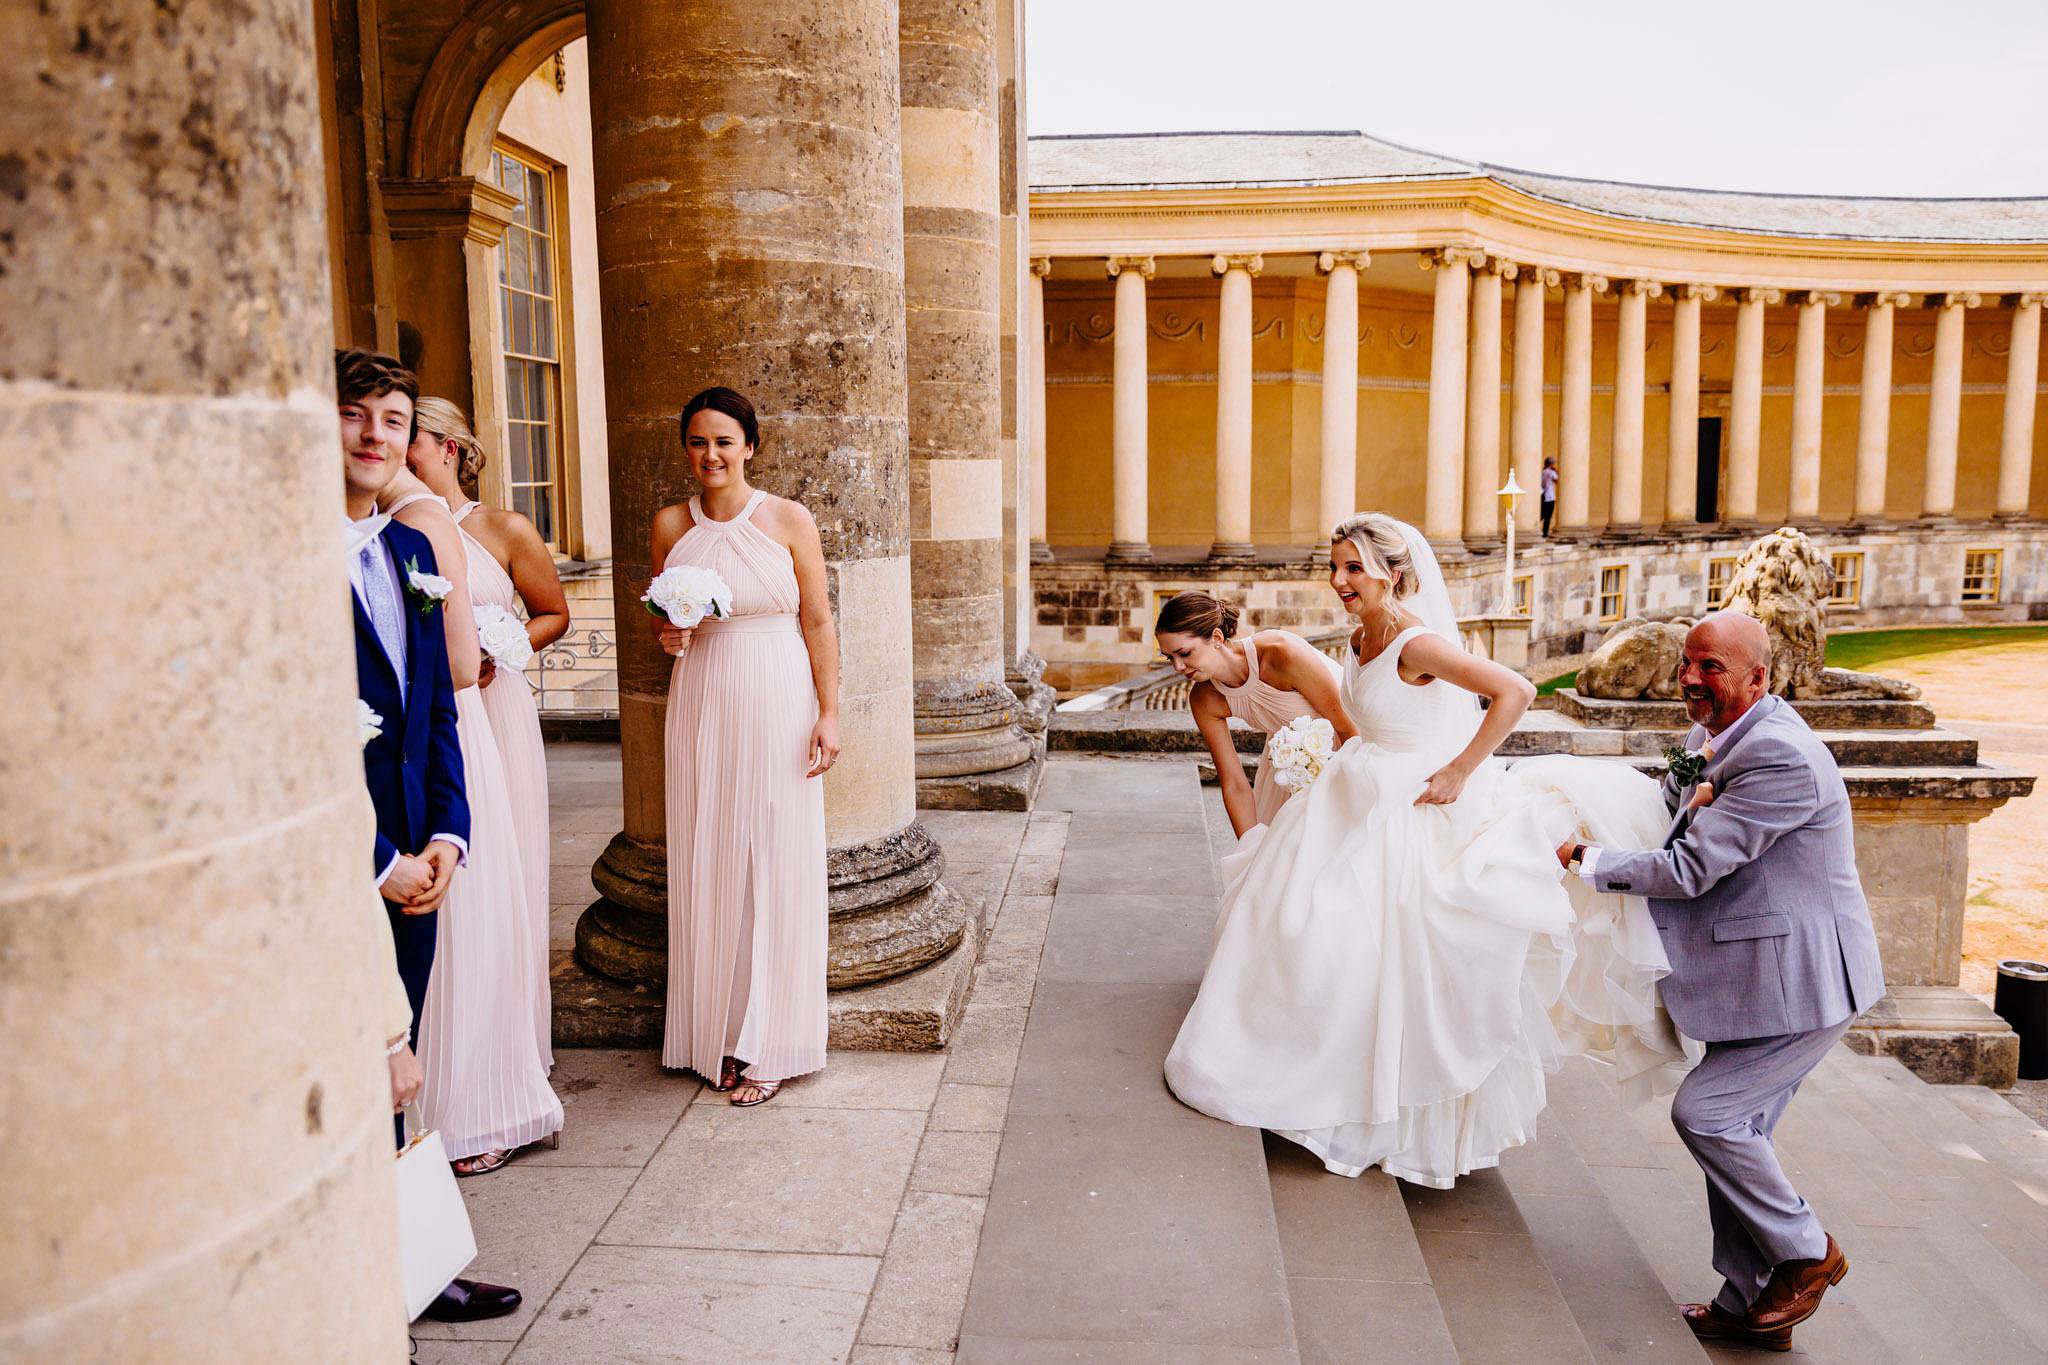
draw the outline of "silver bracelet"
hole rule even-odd
[[[409,1035],[400,1037],[396,1042],[389,1045],[386,1052],[387,1057],[394,1057],[409,1046]]]

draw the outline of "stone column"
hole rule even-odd
[[[1356,505],[1358,377],[1358,273],[1370,263],[1369,253],[1361,250],[1325,251],[1318,256],[1317,268],[1327,276],[1323,349],[1320,480],[1319,485],[1319,534],[1326,534],[1358,509]]]
[[[749,395],[766,418],[751,478],[808,506],[819,525],[842,647],[842,757],[825,782],[832,914],[827,981],[837,988],[897,976],[942,957],[964,934],[968,908],[939,884],[944,855],[915,818],[910,541],[897,6],[893,0],[849,0],[803,26],[745,0],[689,0],[669,7],[597,0],[587,8],[614,544],[644,546],[654,511],[690,492],[675,417],[690,393],[724,382]],[[625,826],[592,870],[601,898],[577,923],[578,960],[605,976],[657,983],[667,976],[662,721],[671,662],[637,623],[649,566],[623,554],[615,571]],[[643,1040],[659,1031],[659,990],[651,1016],[597,1037]]]
[[[1471,290],[1465,445],[1463,532],[1466,543],[1476,549],[1499,542],[1501,531],[1497,491],[1500,485],[1500,419],[1502,280],[1515,278],[1516,266],[1495,256],[1477,262]]]
[[[1050,258],[1033,258],[1027,295],[1028,417],[1026,424],[1030,463],[1031,557],[1034,563],[1050,563],[1053,557],[1049,547],[1048,530],[1046,465],[1047,461],[1046,328],[1044,310],[1044,281],[1051,268]]]
[[[1559,459],[1559,495],[1553,533],[1586,533],[1590,517],[1590,462],[1592,355],[1591,301],[1593,294],[1605,292],[1609,285],[1606,277],[1581,273],[1566,282],[1564,317],[1564,351],[1562,367]]]
[[[1700,371],[1700,320],[1702,303],[1716,297],[1718,291],[1711,285],[1687,283],[1675,286],[1673,317],[1673,355],[1669,394],[1665,515],[1666,527],[1694,525],[1698,520],[1698,422]]]
[[[1531,536],[1540,529],[1540,484],[1543,456],[1544,404],[1544,315],[1546,291],[1560,282],[1559,271],[1525,266],[1517,279],[1515,295],[1514,348],[1510,413],[1510,460],[1517,483],[1527,492],[1518,504],[1516,516],[1519,533]]]
[[[1116,280],[1114,313],[1112,458],[1113,462],[1112,541],[1107,554],[1111,562],[1151,562],[1148,539],[1148,474],[1149,444],[1147,330],[1145,283],[1155,272],[1155,260],[1149,256],[1115,256],[1108,259],[1107,273]]]
[[[1795,523],[1812,524],[1819,520],[1825,357],[1825,308],[1840,301],[1840,295],[1821,291],[1803,291],[1798,302],[1792,423],[1788,519]]]
[[[1643,444],[1647,299],[1661,293],[1660,283],[1642,279],[1629,279],[1620,285],[1612,435],[1609,531],[1625,534],[1640,533],[1643,521]]]
[[[1930,393],[1922,507],[1925,519],[1944,520],[1953,517],[1956,493],[1965,309],[1978,306],[1982,298],[1974,292],[1954,292],[1929,298],[1938,307]]]
[[[1217,255],[1212,259],[1212,271],[1221,276],[1217,383],[1215,533],[1209,559],[1218,562],[1246,562],[1251,558],[1252,366],[1252,279],[1263,267],[1260,255]]]
[[[1911,294],[1881,291],[1871,295],[1866,314],[1866,332],[1861,373],[1854,519],[1861,524],[1883,520],[1885,514],[1895,306],[1910,306]]]
[[[2034,429],[2039,371],[2039,345],[2042,303],[2048,296],[2038,292],[2018,294],[2013,301],[2014,312],[2010,333],[1996,511],[2001,518],[2024,518],[2028,511],[2032,472]]]
[[[1433,541],[1445,544],[1460,542],[1463,518],[1463,469],[1467,374],[1467,318],[1470,290],[1470,267],[1482,254],[1470,248],[1450,247],[1423,254],[1423,265],[1436,270],[1427,430],[1424,534]]]
[[[331,354],[328,240],[311,6],[11,5],[0,25],[19,76],[0,112],[7,192],[0,195],[0,422],[15,445],[0,523],[0,563],[17,587],[0,675],[8,715],[0,866],[0,1108],[8,1134],[0,1357],[14,1361],[271,1358],[371,1361],[405,1358],[383,1029],[393,950],[367,875],[372,832],[356,731]]]
[[[1013,651],[1005,635],[1004,510],[1015,501],[1006,495],[1001,444],[1004,369],[1001,354],[1000,141],[995,110],[997,0],[900,0],[906,357],[908,384],[912,642],[919,805],[943,808],[1028,808],[1038,771],[1030,739],[1016,725],[1016,698],[1005,680]]]
[[[1738,302],[1735,337],[1734,369],[1730,400],[1728,504],[1724,521],[1737,526],[1755,525],[1758,517],[1758,493],[1760,462],[1762,372],[1765,305],[1782,301],[1779,289],[1746,288],[1734,291]]]

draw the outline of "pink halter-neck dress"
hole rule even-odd
[[[550,964],[550,838],[549,797],[545,754],[534,691],[524,673],[499,668],[490,686],[479,689],[502,760],[525,879],[536,966],[535,1036],[543,1066],[552,1071]],[[462,528],[472,603],[496,605],[516,615],[522,615],[516,585],[494,554]],[[470,501],[454,514],[459,527],[480,504]]]
[[[1315,714],[1314,709],[1300,693],[1275,687],[1260,677],[1256,640],[1248,638],[1242,643],[1250,674],[1244,683],[1234,688],[1211,679],[1211,684],[1228,704],[1231,713],[1253,728],[1269,735],[1297,717]],[[1260,753],[1253,786],[1255,817],[1259,824],[1268,824],[1292,793],[1274,780],[1268,754]],[[1341,665],[1318,653],[1336,681],[1341,681]]]
[[[687,652],[673,663],[665,721],[665,783],[669,886],[669,972],[662,1064],[716,1080],[726,1054],[740,1058],[749,1079],[779,1081],[825,1066],[827,909],[823,780],[806,777],[809,738],[819,715],[808,649],[798,621],[799,591],[790,551],[752,522],[767,494],[757,491],[741,513],[725,523],[710,519],[697,498],[688,505],[693,524],[671,550],[663,567],[690,564],[712,569],[733,589],[732,618],[701,623]]]

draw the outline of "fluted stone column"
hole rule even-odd
[[[1827,306],[1840,303],[1840,295],[1821,291],[1804,291],[1798,301],[1790,459],[1789,519],[1797,523],[1815,524],[1819,518],[1825,361],[1825,318]]]
[[[1698,522],[1698,422],[1700,381],[1701,305],[1718,295],[1714,286],[1690,282],[1675,286],[1673,316],[1673,355],[1669,394],[1665,520],[1668,526],[1687,526]]]
[[[1005,638],[1002,420],[1000,185],[995,49],[998,0],[900,0],[906,355],[908,383],[911,598],[918,800],[923,807],[1027,809],[1038,769],[1032,743],[1017,725],[1016,698],[1005,679],[1013,652]]]
[[[1736,323],[1734,365],[1730,402],[1728,506],[1724,520],[1737,526],[1753,525],[1757,522],[1761,442],[1761,405],[1765,306],[1783,299],[1779,289],[1745,288],[1734,291],[1738,304]]]
[[[2032,473],[2034,430],[2039,379],[2039,344],[2044,293],[2026,293],[2015,296],[2009,346],[1996,512],[2002,518],[2022,518],[2028,513]]]
[[[968,908],[939,883],[944,855],[915,818],[910,541],[897,6],[892,0],[846,0],[800,24],[745,0],[691,0],[663,6],[596,0],[587,8],[614,544],[645,545],[653,512],[690,491],[675,418],[691,392],[717,382],[749,394],[765,417],[752,480],[805,503],[819,524],[842,648],[842,757],[825,781],[832,914],[827,981],[838,987],[898,976],[943,956],[962,936]],[[615,576],[625,823],[591,873],[602,896],[577,923],[578,960],[601,975],[648,982],[665,980],[667,901],[661,728],[671,661],[637,623],[649,566],[622,555]]]
[[[1859,395],[1859,419],[1855,482],[1854,520],[1865,524],[1883,520],[1886,511],[1889,420],[1892,378],[1894,307],[1910,305],[1910,294],[1882,290],[1872,295],[1865,311],[1866,327]]]
[[[1252,364],[1252,279],[1263,267],[1260,255],[1217,255],[1212,260],[1212,271],[1221,277],[1217,382],[1215,532],[1209,558],[1218,562],[1245,562],[1251,558]]]
[[[10,6],[0,24],[17,77],[0,113],[0,229],[0,424],[14,445],[0,523],[0,570],[15,587],[0,675],[8,738],[0,775],[0,1124],[9,1136],[0,1253],[0,1359],[27,1361],[403,1360],[404,1333],[384,1039],[392,947],[368,878],[371,823],[355,729],[354,668],[339,523],[343,502],[333,389],[321,129],[311,6],[154,6],[124,1]]]
[[[1564,351],[1562,364],[1559,461],[1559,496],[1553,533],[1586,533],[1590,517],[1592,350],[1591,299],[1608,288],[1606,277],[1581,273],[1566,282],[1564,316]]]
[[[1500,418],[1502,281],[1515,278],[1516,266],[1496,256],[1477,262],[1471,289],[1465,445],[1463,534],[1467,544],[1476,548],[1491,545],[1502,538],[1497,493],[1500,483]]]
[[[1047,447],[1046,354],[1044,281],[1052,266],[1049,257],[1032,259],[1027,297],[1028,407],[1027,434],[1030,466],[1031,556],[1033,562],[1045,563],[1053,560],[1048,538],[1047,487]]]
[[[1116,280],[1113,345],[1113,418],[1112,441],[1113,482],[1112,539],[1107,556],[1113,562],[1149,562],[1152,558],[1148,538],[1148,476],[1149,442],[1147,332],[1145,284],[1155,273],[1155,261],[1151,256],[1114,256],[1107,261],[1107,273]]]
[[[1467,316],[1470,292],[1470,268],[1482,255],[1473,249],[1452,247],[1423,254],[1424,266],[1436,270],[1428,399],[1424,535],[1433,541],[1447,544],[1460,541],[1463,521],[1463,471],[1467,374]]]
[[[1511,383],[1510,426],[1510,460],[1517,484],[1527,492],[1518,504],[1516,514],[1518,532],[1531,536],[1540,530],[1540,482],[1543,459],[1544,401],[1544,314],[1547,289],[1558,286],[1561,277],[1557,270],[1523,266],[1515,284],[1514,354]]]
[[[1323,352],[1318,535],[1325,535],[1357,510],[1358,308],[1358,273],[1370,263],[1369,253],[1358,250],[1320,252],[1317,268],[1327,276]]]
[[[1609,531],[1623,534],[1640,533],[1643,521],[1643,448],[1647,299],[1661,293],[1661,284],[1640,278],[1623,281],[1619,295],[1615,388],[1612,431]]]
[[[1938,308],[1930,392],[1922,506],[1925,518],[1936,520],[1947,519],[1954,515],[1957,478],[1965,309],[1980,305],[1980,296],[1972,292],[1955,292],[1930,298]]]

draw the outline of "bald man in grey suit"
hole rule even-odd
[[[1706,756],[1704,770],[1692,784],[1667,774],[1662,793],[1675,817],[1661,849],[1633,852],[1567,843],[1559,858],[1599,891],[1645,896],[1673,967],[1660,990],[1676,1027],[1706,1044],[1705,1057],[1673,1097],[1673,1124],[1705,1174],[1721,1290],[1711,1303],[1681,1306],[1686,1322],[1701,1339],[1735,1339],[1781,1351],[1847,1269],[1846,1257],[1784,1175],[1770,1137],[1798,1087],[1859,1014],[1885,995],[1879,952],[1856,868],[1849,798],[1833,757],[1790,704],[1766,694],[1771,646],[1763,627],[1748,615],[1727,611],[1706,617],[1687,634],[1680,683],[1694,725],[1686,747]]]

